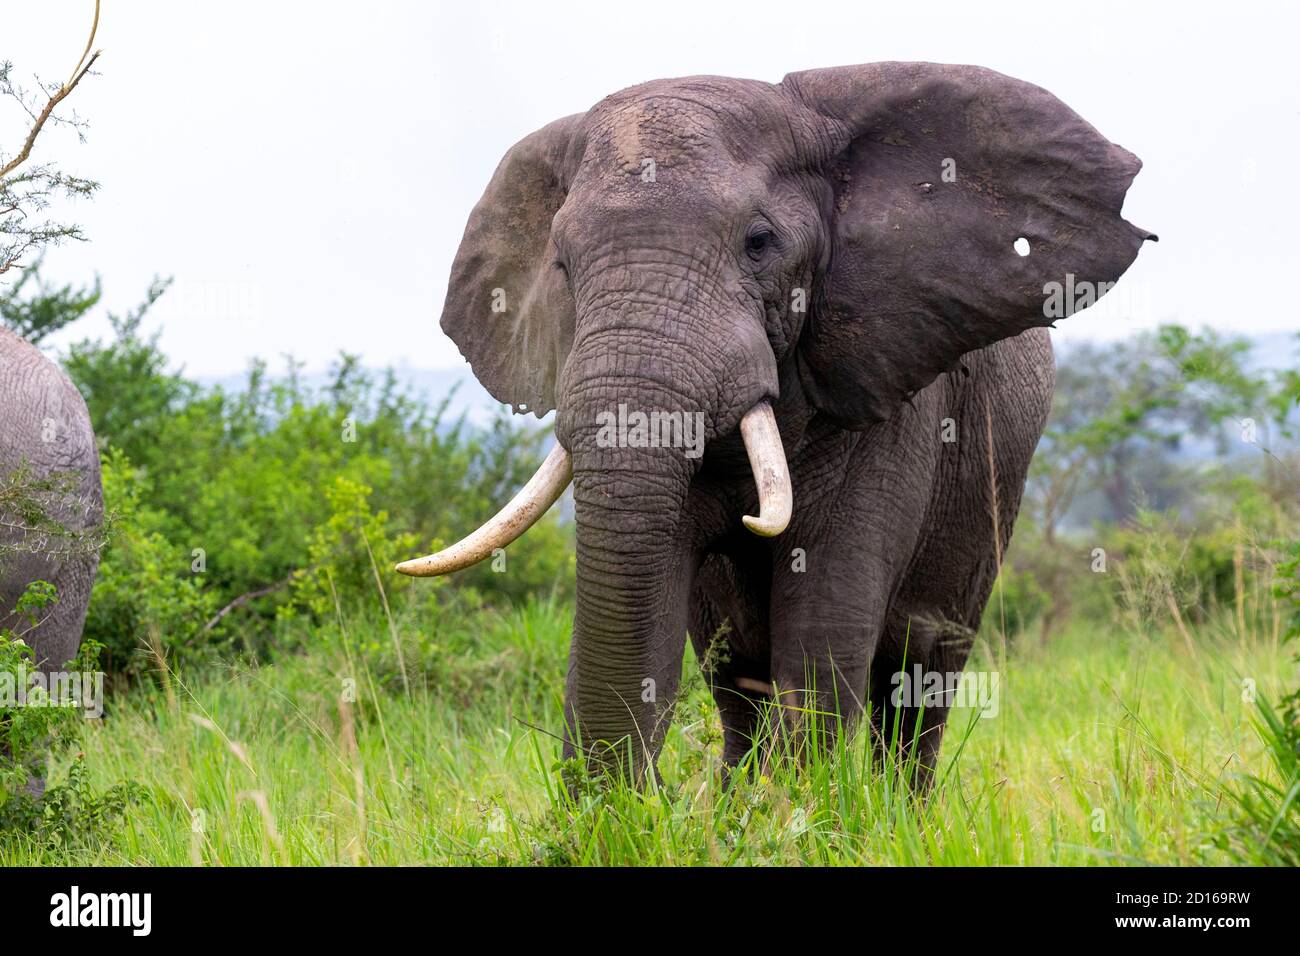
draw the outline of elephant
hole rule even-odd
[[[975,66],[888,62],[790,73],[780,83],[702,76],[635,85],[528,135],[507,152],[471,214],[452,267],[441,325],[489,393],[518,413],[555,414],[556,445],[536,475],[500,513],[460,543],[396,567],[410,576],[446,574],[483,559],[519,536],[572,485],[576,537],[576,598],[565,691],[565,754],[599,770],[643,779],[656,768],[690,638],[722,716],[724,764],[732,767],[763,741],[818,746],[867,722],[878,748],[895,727],[903,755],[924,782],[936,766],[949,701],[911,699],[895,691],[903,669],[960,675],[1002,562],[1053,395],[1054,359],[1047,327],[1108,291],[1154,235],[1122,219],[1122,201],[1142,164],[1042,88]],[[820,714],[829,732],[808,737]]]
[[[0,474],[0,483],[13,480],[21,468],[32,480],[54,480],[41,497],[49,518],[60,527],[54,534],[46,533],[20,516],[0,507],[0,628],[18,632],[34,652],[36,666],[46,673],[60,669],[77,656],[99,560],[98,533],[103,524],[104,510],[99,453],[86,402],[63,370],[21,337],[0,326]],[[55,604],[44,609],[33,628],[14,609],[30,582],[44,580],[56,586]]]

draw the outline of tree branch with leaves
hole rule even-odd
[[[99,50],[92,51],[99,21],[100,8],[97,0],[89,38],[82,55],[66,81],[54,84],[37,81],[37,91],[28,91],[15,79],[13,63],[0,60],[0,99],[13,102],[28,118],[26,137],[12,154],[0,148],[0,275],[23,265],[25,257],[69,239],[84,240],[80,225],[58,221],[45,214],[56,199],[90,197],[99,186],[95,181],[63,172],[53,162],[31,162],[39,138],[48,128],[61,125],[74,129],[83,142],[85,122],[73,114],[64,116],[59,109],[92,69],[100,54]]]

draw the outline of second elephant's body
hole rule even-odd
[[[36,481],[66,475],[69,485],[50,497],[50,519],[75,536],[97,529],[103,518],[103,502],[98,451],[85,401],[64,372],[33,346],[9,330],[0,329],[0,480],[7,480],[22,468]],[[0,543],[8,553],[0,568],[0,629],[8,628],[22,634],[35,653],[37,665],[47,670],[59,669],[77,654],[99,558],[93,542],[45,533],[6,513],[5,527],[0,528]],[[34,629],[14,613],[15,605],[30,583],[44,580],[56,586],[56,603],[42,612]]]

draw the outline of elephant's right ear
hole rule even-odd
[[[571,346],[576,309],[550,239],[551,221],[565,199],[569,177],[581,154],[583,113],[552,122],[509,149],[471,215],[453,265],[440,328],[455,342],[482,384],[497,400],[541,417],[555,408],[555,386]]]

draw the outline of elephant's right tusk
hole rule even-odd
[[[757,486],[760,512],[759,517],[743,516],[743,523],[752,532],[765,538],[782,534],[791,520],[793,500],[787,462],[773,410],[767,402],[761,402],[749,410],[741,420],[740,427],[742,437]]]
[[[522,535],[558,500],[572,479],[572,465],[568,453],[557,443],[534,475],[504,508],[470,535],[436,554],[403,562],[396,566],[397,571],[406,575],[422,577],[443,575],[466,568],[490,556],[496,549],[505,547]]]

